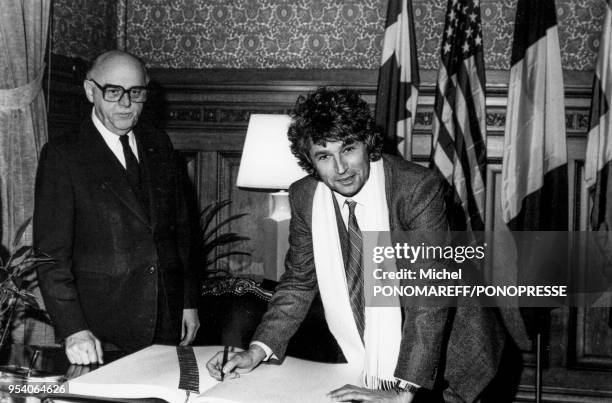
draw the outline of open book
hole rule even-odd
[[[215,354],[224,348],[219,346],[193,347],[198,365],[199,375],[199,395],[191,393],[188,402],[259,402],[264,403],[283,402],[330,402],[325,394],[348,383],[360,385],[360,371],[352,368],[347,364],[324,364],[288,357],[282,365],[269,365],[263,364],[250,373],[241,375],[240,378],[219,382],[209,376],[205,364]],[[72,395],[81,395],[112,398],[160,398],[172,403],[186,402],[186,391],[178,389],[179,381],[179,366],[176,347],[170,346],[153,345],[102,367],[68,382],[68,392]]]

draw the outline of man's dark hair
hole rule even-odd
[[[299,161],[299,165],[309,173],[316,176],[316,172],[309,153],[313,144],[324,146],[328,142],[342,141],[345,145],[355,142],[363,142],[366,146],[370,161],[375,161],[381,158],[382,136],[375,123],[368,105],[360,96],[358,92],[348,89],[332,90],[322,87],[306,96],[299,96],[292,114],[292,122],[289,128],[288,135],[291,145],[291,151]]]

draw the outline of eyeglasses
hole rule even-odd
[[[146,86],[134,86],[127,89],[123,88],[122,86],[109,84],[102,86],[93,79],[87,80],[92,82],[102,91],[103,99],[109,102],[119,102],[123,98],[124,94],[128,93],[128,100],[131,102],[141,103],[146,102],[149,91]]]

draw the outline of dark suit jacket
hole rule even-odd
[[[473,401],[493,377],[497,370],[505,338],[503,329],[491,311],[477,307],[451,309],[443,307],[404,307],[403,312],[403,333],[395,376],[429,389],[446,387],[446,383],[466,401]],[[293,184],[289,190],[292,215],[290,226],[290,248],[285,261],[286,271],[253,338],[268,345],[279,358],[283,359],[288,341],[304,318],[312,301],[318,290],[313,254],[311,233],[313,197],[318,181],[309,176]],[[435,172],[396,157],[384,155],[386,194],[389,212],[391,231],[421,231],[425,233],[444,232],[448,231],[444,197],[445,187],[444,182]]]
[[[60,340],[80,330],[89,329],[100,339],[114,344],[128,351],[136,350],[152,343],[158,316],[158,293],[162,290],[168,302],[165,307],[178,340],[183,308],[196,308],[198,282],[189,265],[190,227],[185,195],[186,181],[178,156],[166,135],[149,127],[138,125],[133,129],[137,140],[144,189],[148,189],[148,206],[144,206],[130,187],[123,167],[108,147],[89,117],[79,131],[50,141],[42,150],[36,181],[34,224],[34,240],[36,249],[55,258],[57,262],[38,267],[38,277],[45,304]]]

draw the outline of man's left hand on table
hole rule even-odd
[[[394,390],[389,391],[369,389],[347,384],[340,388],[330,392],[328,395],[332,400],[341,402],[346,401],[374,402],[379,403],[411,403],[414,398],[414,394],[410,392],[398,392]]]

